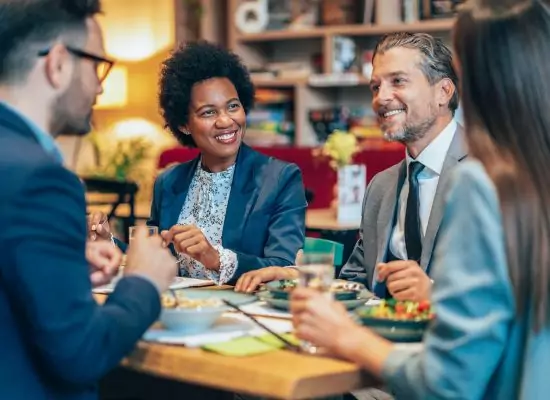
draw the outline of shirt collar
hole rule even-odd
[[[8,104],[4,102],[0,102],[1,105],[7,109],[21,118],[28,126],[40,145],[41,145],[46,152],[52,155],[55,159],[61,163],[63,163],[63,157],[61,152],[56,142],[52,136],[46,132],[41,129],[36,123],[13,107]]]
[[[435,174],[440,175],[442,170],[445,159],[457,128],[457,123],[453,118],[451,121],[435,139],[430,142],[426,148],[420,153],[416,159],[413,159],[406,150],[406,158],[407,166],[414,161],[418,161]]]
[[[209,172],[202,168],[202,156],[198,164],[196,172],[197,175],[206,179],[215,181],[227,179],[232,178],[235,168],[235,164],[232,165],[225,170],[219,172],[213,173],[214,172]]]

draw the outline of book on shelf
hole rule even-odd
[[[359,11],[360,1],[356,0],[321,0],[321,23],[326,26],[333,25],[345,25],[359,23],[363,21],[357,21],[357,17],[361,15]]]
[[[363,24],[372,24],[374,20],[374,8],[375,0],[364,0],[363,20]]]
[[[422,18],[425,19],[451,18],[455,16],[461,4],[465,3],[466,0],[422,0]]]

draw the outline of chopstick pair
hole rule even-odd
[[[284,348],[291,351],[296,352],[301,352],[301,348],[288,340],[279,334],[275,332],[262,323],[258,320],[252,315],[242,310],[240,307],[225,299],[222,299],[223,302],[230,307],[241,313],[247,317],[263,329],[284,343]]]

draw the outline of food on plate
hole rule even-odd
[[[291,292],[293,289],[297,287],[297,281],[293,280],[281,280],[280,282],[279,280],[279,285],[277,289],[280,290],[287,292]]]
[[[430,320],[435,316],[430,301],[425,300],[420,302],[406,301],[396,301],[394,298],[389,300],[383,300],[377,305],[365,307],[358,311],[363,318],[370,318],[396,320],[415,321]]]
[[[204,308],[218,307],[224,304],[218,299],[194,299],[188,298],[183,295],[177,295],[177,298],[170,294],[171,295],[162,295],[162,306],[165,308],[177,308],[181,309]]]
[[[330,291],[334,293],[345,292],[360,291],[363,287],[362,285],[354,282],[338,281],[334,281],[331,286]],[[298,286],[297,280],[282,280],[278,282],[278,287],[276,287],[276,290],[287,292],[290,292]]]

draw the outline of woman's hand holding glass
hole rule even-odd
[[[303,287],[298,287],[292,291],[291,298],[291,305],[292,319],[295,333],[298,338],[322,349],[324,353],[328,353],[337,356],[345,356],[346,353],[345,348],[357,335],[352,334],[358,330],[362,330],[349,315],[343,304],[326,296],[326,294],[315,289]]]
[[[166,246],[173,244],[176,251],[189,256],[203,264],[205,268],[215,271],[219,271],[220,267],[220,257],[218,251],[213,247],[200,229],[194,225],[174,225],[171,229],[160,232]]]

